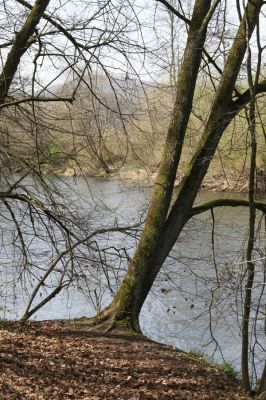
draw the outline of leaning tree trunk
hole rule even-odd
[[[169,210],[172,199],[173,187],[182,149],[186,129],[192,106],[193,97],[206,34],[207,25],[211,16],[210,1],[197,0],[195,4],[193,15],[190,25],[185,53],[177,83],[176,100],[160,166],[145,226],[138,246],[127,273],[117,293],[109,307],[104,310],[93,322],[99,322],[106,319],[112,323],[122,321],[135,330],[139,330],[139,314],[143,304],[162,265],[186,222],[190,218],[192,206],[208,167],[218,145],[220,139],[226,127],[243,106],[249,101],[249,97],[246,93],[235,102],[231,101],[233,90],[247,47],[247,42],[253,32],[263,0],[250,0],[247,5],[246,10],[227,60],[221,80],[203,136],[198,148],[190,164],[178,195],[170,212]]]
[[[191,110],[197,78],[202,56],[202,52],[205,40],[208,21],[205,20],[210,9],[211,0],[197,0],[195,4],[192,18],[189,29],[187,43],[183,60],[178,77],[175,103],[170,123],[158,174],[146,222],[140,241],[125,278],[109,309],[104,311],[100,317],[105,317],[111,312],[113,318],[128,321],[132,328],[139,331],[138,314],[155,278],[153,265],[156,261],[156,255],[157,249],[160,245],[161,238],[168,212],[175,180],[177,168],[179,163],[185,134]]]

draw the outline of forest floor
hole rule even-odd
[[[145,400],[149,399],[168,400],[212,399],[237,400],[251,399],[241,391],[237,379],[227,374],[219,367],[210,365],[204,358],[180,351],[171,347],[154,342],[140,335],[135,335],[125,331],[112,331],[108,333],[93,332],[87,329],[81,322],[69,323],[61,321],[53,321],[31,322],[24,325],[18,322],[2,322],[0,324],[0,400],[18,400],[30,399],[53,400],[67,399],[90,400],[111,400],[115,399],[132,400]]]

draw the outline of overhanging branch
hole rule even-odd
[[[29,206],[42,212],[51,220],[63,229],[68,236],[73,238],[77,241],[74,247],[76,247],[80,244],[84,243],[91,239],[95,236],[101,234],[115,232],[122,232],[129,231],[133,230],[141,224],[137,224],[130,226],[115,226],[108,228],[104,228],[98,229],[84,237],[80,238],[77,234],[70,230],[62,221],[60,215],[57,215],[52,211],[46,207],[42,202],[35,198],[24,194],[7,192],[0,192],[0,201],[5,201],[9,200],[18,201],[29,205]]]
[[[194,216],[213,209],[215,208],[222,207],[249,207],[249,202],[248,200],[240,199],[217,199],[215,200],[209,201],[201,204],[192,208],[191,213],[189,217],[190,218]],[[266,203],[258,201],[255,201],[254,204],[255,208],[261,211],[266,214]]]

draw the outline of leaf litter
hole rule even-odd
[[[127,331],[117,330],[105,334],[89,330],[84,324],[72,323],[65,321],[37,321],[24,324],[17,322],[0,322],[0,400],[25,400],[29,399],[44,400],[120,400],[150,400],[154,399],[163,400],[177,399],[182,400],[206,399],[211,400],[246,400],[251,398],[241,390],[238,380],[228,375],[218,367],[208,364],[199,358],[168,346],[154,342],[140,335],[134,335]]]

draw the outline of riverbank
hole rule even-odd
[[[146,400],[150,399],[167,400],[188,400],[192,399],[225,400],[250,400],[249,396],[242,392],[236,378],[227,374],[219,367],[210,365],[201,357],[186,353],[165,345],[154,342],[140,335],[135,335],[125,331],[116,331],[104,334],[90,331],[78,322],[74,323],[69,323],[58,321],[45,321],[41,322],[31,322],[24,325],[18,322],[0,322],[0,399],[5,400],[35,399],[46,400],[76,399],[81,400]]]
[[[60,169],[53,171],[54,174],[60,176],[91,176],[99,178],[119,179],[126,184],[133,185],[138,185],[146,187],[152,187],[157,177],[157,170],[153,170],[149,168],[145,169],[141,168],[137,169],[131,169],[123,168],[117,171],[112,171],[107,174],[105,172],[94,174],[87,170],[73,167],[72,168]],[[221,171],[210,171],[207,174],[202,184],[201,188],[204,190],[221,192],[223,191],[227,192],[244,193],[248,193],[248,172],[242,171],[241,172],[235,171],[231,171],[225,174]],[[266,178],[261,169],[257,173],[257,190],[261,192],[266,192]],[[184,176],[184,172],[178,172],[176,176],[176,180],[175,187],[179,186]]]

